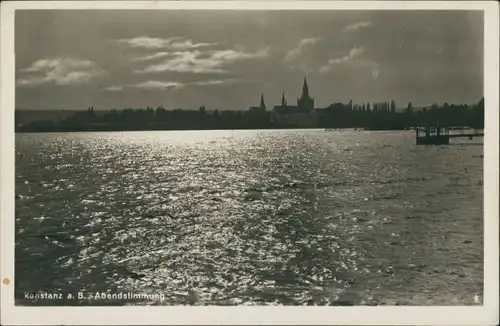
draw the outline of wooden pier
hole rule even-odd
[[[456,131],[458,130],[458,133],[450,133],[449,136],[450,138],[469,137],[467,138],[472,139],[475,137],[484,137],[484,130],[482,129],[476,129],[460,127],[450,127],[449,130]]]
[[[447,127],[433,126],[431,127],[428,126],[424,127],[415,127],[416,135],[416,145],[446,145],[450,143],[450,138],[467,138],[471,140],[475,137],[484,137],[484,131],[479,129],[475,129],[463,127]]]

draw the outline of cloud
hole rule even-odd
[[[223,85],[240,83],[253,82],[255,81],[244,79],[239,79],[229,78],[227,79],[211,80],[194,82],[192,85],[202,86],[213,85]]]
[[[148,81],[132,85],[129,86],[131,87],[145,89],[160,89],[175,88],[179,88],[184,86],[184,84],[177,82],[168,82],[155,80],[152,80]]]
[[[243,59],[262,58],[267,56],[270,48],[265,48],[253,53],[247,53],[243,51],[238,51],[230,49],[225,50],[221,50],[215,51],[211,53],[211,59],[229,62],[241,60]]]
[[[121,86],[110,86],[103,89],[106,91],[116,92],[119,91],[123,91],[124,88]]]
[[[126,45],[134,48],[157,49],[163,49],[180,50],[191,49],[215,45],[215,43],[208,43],[204,42],[194,43],[191,39],[187,39],[182,37],[160,38],[156,38],[144,36],[132,38],[124,39],[118,39],[113,41],[117,43]]]
[[[87,60],[83,60],[72,58],[58,58],[46,59],[48,58],[35,61],[27,68],[19,70],[23,76],[17,80],[17,84],[26,86],[37,85],[48,83],[53,83],[56,85],[64,85],[79,84],[88,82],[94,78],[105,73],[101,70],[92,62]]]
[[[137,70],[137,72],[146,73],[160,72],[169,71],[185,73],[224,73],[227,71],[223,68],[227,64],[248,59],[262,58],[267,56],[270,48],[266,48],[252,53],[232,49],[220,50],[214,50],[202,52],[197,50],[192,51],[176,52],[172,53],[172,57],[165,60],[162,63],[151,65],[141,70]]]
[[[165,57],[170,55],[170,53],[168,52],[158,52],[156,53],[151,55],[143,56],[136,57],[131,60],[133,61],[140,62],[144,61],[148,61]]]
[[[221,85],[234,83],[232,81],[228,80],[210,80],[206,81],[201,81],[195,82],[192,84],[200,86],[213,85]]]
[[[137,70],[137,72],[147,73],[156,72],[162,72],[166,71],[181,72],[206,73],[222,73],[226,72],[221,67],[220,61],[209,58],[200,58],[203,52],[197,51],[187,51],[185,52],[176,52],[172,54],[172,57],[158,64],[150,65],[141,70]]]
[[[123,91],[128,88],[151,89],[163,90],[169,88],[180,88],[186,85],[182,83],[168,81],[148,80],[150,81],[141,82],[136,84],[122,85],[124,86],[115,85],[104,88],[103,90],[109,92],[119,92]]]
[[[365,28],[373,26],[372,22],[368,21],[363,21],[365,22],[360,22],[348,25],[343,28],[342,33],[343,34],[355,31],[361,28]]]
[[[258,81],[245,79],[228,78],[226,79],[218,79],[199,81],[184,83],[179,82],[167,81],[151,80],[139,83],[122,86],[110,86],[103,89],[105,91],[109,91],[114,92],[123,91],[127,88],[134,88],[158,90],[162,90],[170,88],[177,88],[175,89],[183,88],[189,86],[200,86],[223,85],[240,83],[251,82],[256,82]]]
[[[206,43],[208,42],[193,43],[192,40],[184,40],[182,41],[174,42],[167,46],[171,49],[175,50],[179,50],[197,48],[203,47],[216,45],[216,43]]]
[[[319,38],[312,37],[310,38],[305,38],[301,40],[297,46],[293,49],[287,52],[285,56],[285,61],[289,62],[294,60],[300,56],[305,48],[312,45],[316,43],[321,39]]]
[[[320,66],[319,72],[327,72],[331,70],[334,65],[344,63],[351,61],[362,54],[364,52],[364,48],[360,47],[355,47],[351,49],[350,49],[349,53],[343,57],[330,59],[327,64],[321,67]]]

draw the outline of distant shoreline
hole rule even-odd
[[[464,105],[445,104],[441,107],[436,104],[421,111],[414,111],[410,102],[405,112],[397,112],[395,102],[374,103],[372,108],[369,103],[360,105],[351,103],[345,104],[338,102],[324,109],[298,109],[294,106],[290,107],[276,106],[272,111],[266,110],[262,100],[261,107],[252,107],[247,111],[207,111],[203,105],[197,110],[167,110],[162,107],[157,108],[113,110],[106,112],[96,112],[92,106],[85,110],[66,115],[47,115],[27,117],[18,111],[15,120],[15,133],[79,132],[146,131],[175,130],[235,130],[300,129],[332,129],[391,130],[407,130],[417,126],[458,126],[479,128],[484,126],[484,99],[481,99],[477,104],[471,107]]]
[[[31,130],[15,131],[15,134],[49,133],[71,133],[94,132],[125,132],[148,131],[212,131],[225,130],[229,131],[250,130],[321,130],[326,132],[339,131],[409,131],[414,129],[410,128],[384,129],[347,127],[343,128],[332,128],[310,127],[293,127],[271,126],[270,127],[252,128],[202,128],[198,129],[194,128],[188,128],[160,129],[150,128],[142,129],[138,128],[126,129],[96,129],[74,130]]]

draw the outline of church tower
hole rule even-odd
[[[287,107],[287,102],[286,102],[284,90],[283,89],[281,104],[282,107],[285,108]]]
[[[265,106],[263,94],[261,94],[260,106],[258,107],[263,111],[267,110],[266,109],[266,106]]]
[[[314,100],[310,95],[306,77],[305,76],[304,80],[301,97],[297,99],[297,106],[303,111],[308,112],[314,109]]]
[[[311,97],[309,95],[309,91],[306,76],[304,79],[302,95],[302,98],[307,98]]]

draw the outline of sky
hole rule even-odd
[[[289,104],[295,104],[305,76],[317,109],[336,102],[360,103],[395,100],[398,107],[405,107],[410,100],[414,106],[435,103],[476,103],[483,95],[483,16],[481,11],[197,11],[137,11],[28,10],[16,11],[15,24],[16,80],[16,108],[35,110],[79,110],[92,106],[96,109],[155,107],[195,109],[204,104],[207,109],[244,110],[259,104],[262,93],[268,109],[280,103],[283,90]]]

